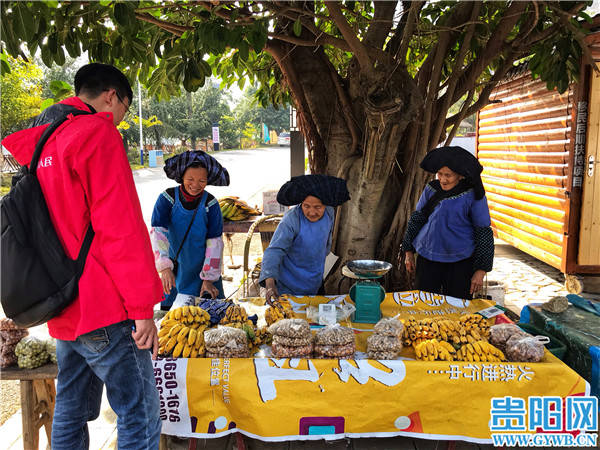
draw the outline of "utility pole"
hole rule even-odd
[[[138,92],[139,114],[139,119],[140,141],[140,164],[144,166],[144,156],[143,137],[143,133],[142,128],[143,130],[142,121],[142,103],[141,88],[141,84],[138,78]]]

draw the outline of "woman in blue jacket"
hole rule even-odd
[[[209,293],[212,298],[224,298],[221,276],[221,261],[223,246],[222,234],[223,220],[219,204],[215,197],[205,190],[206,185],[229,186],[229,173],[216,159],[202,151],[189,151],[170,158],[165,162],[164,170],[167,176],[180,184],[168,189],[160,194],[156,202],[151,219],[151,237],[155,258],[156,267],[162,281],[165,298],[161,304],[161,309],[169,310],[178,294],[196,297],[205,292]]]
[[[427,185],[418,202],[416,209],[411,215],[402,245],[406,253],[405,263],[408,273],[416,273],[416,289],[437,293],[463,299],[469,299],[482,288],[485,273],[492,270],[494,251],[494,241],[487,201],[480,175],[483,168],[471,153],[460,147],[440,147],[429,152],[420,164],[423,169],[437,175],[437,179]],[[415,263],[415,253],[419,254]]]
[[[262,260],[259,283],[266,288],[266,299],[269,304],[281,294],[316,295],[322,285],[325,259],[330,250],[334,220],[334,207],[350,199],[345,180],[327,175],[305,175],[293,178],[282,186],[277,195],[277,200],[280,204],[289,206],[296,205],[287,212],[278,226]]]

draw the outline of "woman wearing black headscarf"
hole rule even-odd
[[[223,221],[220,207],[215,197],[205,190],[206,185],[229,186],[229,175],[226,169],[213,157],[202,151],[189,151],[172,157],[166,160],[164,170],[168,178],[175,180],[180,185],[168,189],[160,194],[153,211],[151,222],[151,238],[155,257],[156,267],[162,281],[165,298],[161,304],[162,309],[170,309],[178,294],[195,297],[205,292],[209,293],[212,298],[224,298],[221,276],[221,259],[223,247],[222,233]]]
[[[280,204],[289,206],[296,205],[287,212],[274,234],[269,246],[265,251],[261,266],[261,274],[258,282],[267,288],[266,297],[268,304],[281,294],[316,295],[322,283],[325,259],[330,250],[334,218],[334,207],[350,199],[345,180],[327,175],[306,175],[293,178],[282,186],[277,195],[277,200]]]
[[[418,202],[416,210],[411,215],[402,245],[406,253],[405,265],[409,273],[416,273],[416,289],[466,299],[472,298],[472,294],[481,290],[485,273],[492,270],[494,250],[494,244],[488,205],[480,175],[483,168],[471,153],[460,147],[441,147],[430,151],[420,164],[423,169],[437,175],[437,179],[427,185]],[[415,252],[419,255],[415,263]]]

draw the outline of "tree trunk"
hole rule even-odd
[[[404,271],[398,267],[400,246],[407,219],[414,208],[428,178],[418,166],[423,155],[418,154],[420,140],[429,137],[420,135],[423,99],[413,80],[404,67],[387,67],[382,64],[369,76],[363,74],[355,63],[350,64],[347,78],[343,79],[334,71],[321,49],[289,48],[286,44],[272,45],[268,49],[282,68],[300,116],[300,123],[311,152],[310,164],[312,173],[325,173],[347,179],[351,200],[338,208],[334,252],[340,258],[324,285],[327,293],[347,293],[351,283],[341,275],[341,267],[350,260],[379,258],[390,262],[396,267],[387,286],[406,284],[402,277]]]

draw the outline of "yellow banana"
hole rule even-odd
[[[183,327],[180,331],[177,337],[177,339],[178,343],[187,342],[188,333],[190,332],[190,328],[188,327]]]
[[[184,326],[183,324],[179,323],[174,326],[170,328],[168,335],[170,337],[176,336]]]
[[[172,337],[171,336],[165,345],[165,353],[167,353],[171,351],[175,346],[177,344],[177,340],[175,336]]]
[[[187,339],[187,344],[191,346],[192,345],[193,345],[196,339],[197,331],[198,330],[191,328],[193,329],[190,329]]]
[[[173,357],[177,358],[181,356],[184,346],[185,345],[181,342],[179,342],[175,347],[173,350]]]
[[[184,358],[188,358],[190,356],[192,348],[190,345],[184,345],[182,353],[182,355]]]

